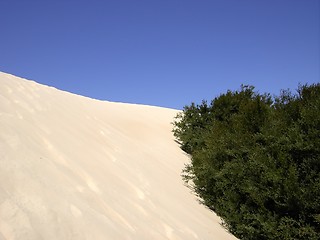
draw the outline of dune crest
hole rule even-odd
[[[96,239],[140,239],[183,239],[236,239],[221,227],[219,218],[199,203],[184,185],[180,175],[182,169],[188,158],[174,141],[171,122],[178,111],[157,107],[100,101],[65,92],[8,74],[0,72],[0,239]]]

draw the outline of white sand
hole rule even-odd
[[[94,240],[103,239],[118,240],[135,239],[139,240],[164,239],[220,239],[236,239],[220,226],[220,220],[215,214],[199,204],[188,188],[184,186],[180,176],[184,163],[188,162],[188,158],[174,141],[171,122],[178,111],[165,108],[99,101],[61,91],[56,89],[0,72],[0,239],[47,239],[85,239]]]

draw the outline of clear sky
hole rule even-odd
[[[243,84],[255,85],[258,91],[279,94],[280,89],[296,89],[299,84],[320,82],[320,0],[89,0],[0,0],[0,71],[9,73],[74,93],[98,99],[161,106],[179,109],[193,102],[200,103],[202,99],[210,100],[229,89],[236,90]]]

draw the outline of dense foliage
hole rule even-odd
[[[191,155],[191,163],[184,168],[183,175],[185,181],[191,183],[195,193],[199,195],[204,204],[221,216],[227,229],[237,237],[241,239],[320,239],[320,84],[300,86],[296,94],[284,90],[279,97],[272,97],[268,94],[259,94],[250,86],[242,86],[240,91],[230,91],[217,97],[209,105],[205,100],[199,105],[192,104],[185,107],[182,113],[178,114],[174,122],[174,134],[180,143],[182,149]]]

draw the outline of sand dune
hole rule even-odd
[[[0,72],[0,239],[61,239],[88,239],[92,240],[105,239],[119,240],[134,239],[182,239],[236,239],[220,226],[220,220],[215,214],[199,204],[188,188],[184,186],[180,176],[182,169],[188,158],[174,141],[170,124],[177,112],[176,110],[147,106],[100,101],[68,93],[8,74]]]

